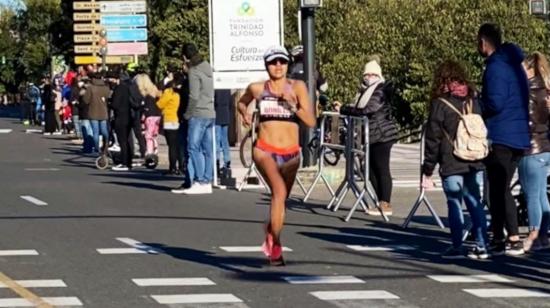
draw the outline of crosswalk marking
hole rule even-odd
[[[362,283],[366,283],[360,279],[353,276],[284,276],[283,279],[291,284],[347,284]]]
[[[534,297],[550,297],[550,293],[537,290],[526,289],[514,288],[488,288],[486,289],[463,289],[463,291],[473,295],[477,297],[484,298],[511,298]]]
[[[399,297],[389,292],[382,290],[367,290],[363,291],[324,291],[310,292],[310,294],[317,298],[321,300],[329,301],[344,300],[352,300],[375,299],[399,299]]]
[[[24,195],[25,196],[20,196],[20,198],[34,204],[38,206],[44,206],[48,205],[47,203],[32,196]]]
[[[142,287],[151,286],[197,286],[212,285],[216,285],[213,281],[207,278],[144,278],[140,279],[131,279],[135,284]]]
[[[26,131],[25,131],[27,134],[32,133],[42,133],[42,130],[40,129],[26,129]]]
[[[82,302],[76,297],[43,297],[42,300],[48,304],[54,306],[83,306]],[[0,307],[32,307],[37,306],[30,301],[26,299],[20,298],[4,298],[0,300]]]
[[[26,288],[56,288],[67,287],[63,280],[55,279],[51,279],[53,280],[16,280],[15,282],[19,285]],[[0,282],[0,288],[8,288],[8,286],[2,282]]]
[[[224,251],[229,252],[262,252],[262,250],[261,246],[220,246],[219,248]],[[292,249],[291,249],[287,247],[283,247],[283,251],[288,252],[292,252]]]
[[[133,248],[100,248],[95,250],[100,254],[107,254],[105,255],[114,254],[155,254],[162,253],[163,250],[149,246],[143,243],[130,238],[119,237],[115,240],[117,240],[123,243],[132,247]]]
[[[39,255],[39,253],[35,250],[0,250],[0,256],[32,256]]]
[[[60,169],[58,168],[25,168],[25,171],[60,171]]]
[[[443,283],[480,283],[489,282],[510,283],[514,281],[503,277],[496,275],[428,275],[427,277],[433,280]]]
[[[356,245],[347,245],[347,247],[353,250],[358,251],[369,251],[373,252],[384,251],[388,252],[393,251],[414,250],[415,248],[410,246],[404,245],[398,245],[378,246]]]
[[[0,134],[8,134],[12,132],[12,129],[0,129]]]
[[[160,304],[197,304],[232,303],[240,303],[243,301],[235,296],[231,294],[178,294],[174,295],[152,295],[151,297]]]

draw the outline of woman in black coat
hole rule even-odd
[[[345,106],[341,108],[341,113],[346,114],[360,116],[367,116],[369,120],[369,148],[370,152],[369,163],[369,179],[380,202],[380,207],[386,216],[392,215],[391,198],[392,188],[393,184],[390,169],[390,160],[391,148],[398,138],[398,130],[391,114],[391,107],[387,100],[388,86],[383,77],[380,66],[377,60],[372,60],[366,64],[363,74],[363,78],[358,92],[355,99],[354,104]],[[369,209],[369,215],[380,215],[379,209]]]
[[[53,97],[52,88],[50,82],[48,78],[46,78],[45,83],[42,90],[42,100],[44,107],[44,115],[45,123],[44,134],[51,134],[57,131],[57,123],[55,113],[55,101]]]

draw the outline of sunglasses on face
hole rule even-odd
[[[275,59],[266,63],[269,65],[275,65],[279,64],[284,65],[288,64],[288,61],[284,59],[280,58],[279,59]]]

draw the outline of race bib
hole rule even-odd
[[[260,116],[266,116],[282,118],[289,118],[293,116],[293,113],[289,109],[286,102],[282,101],[274,100],[262,100],[260,103]]]

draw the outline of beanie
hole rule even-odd
[[[380,65],[375,61],[374,60],[369,62],[365,65],[363,75],[370,74],[374,74],[382,78],[382,73]]]

